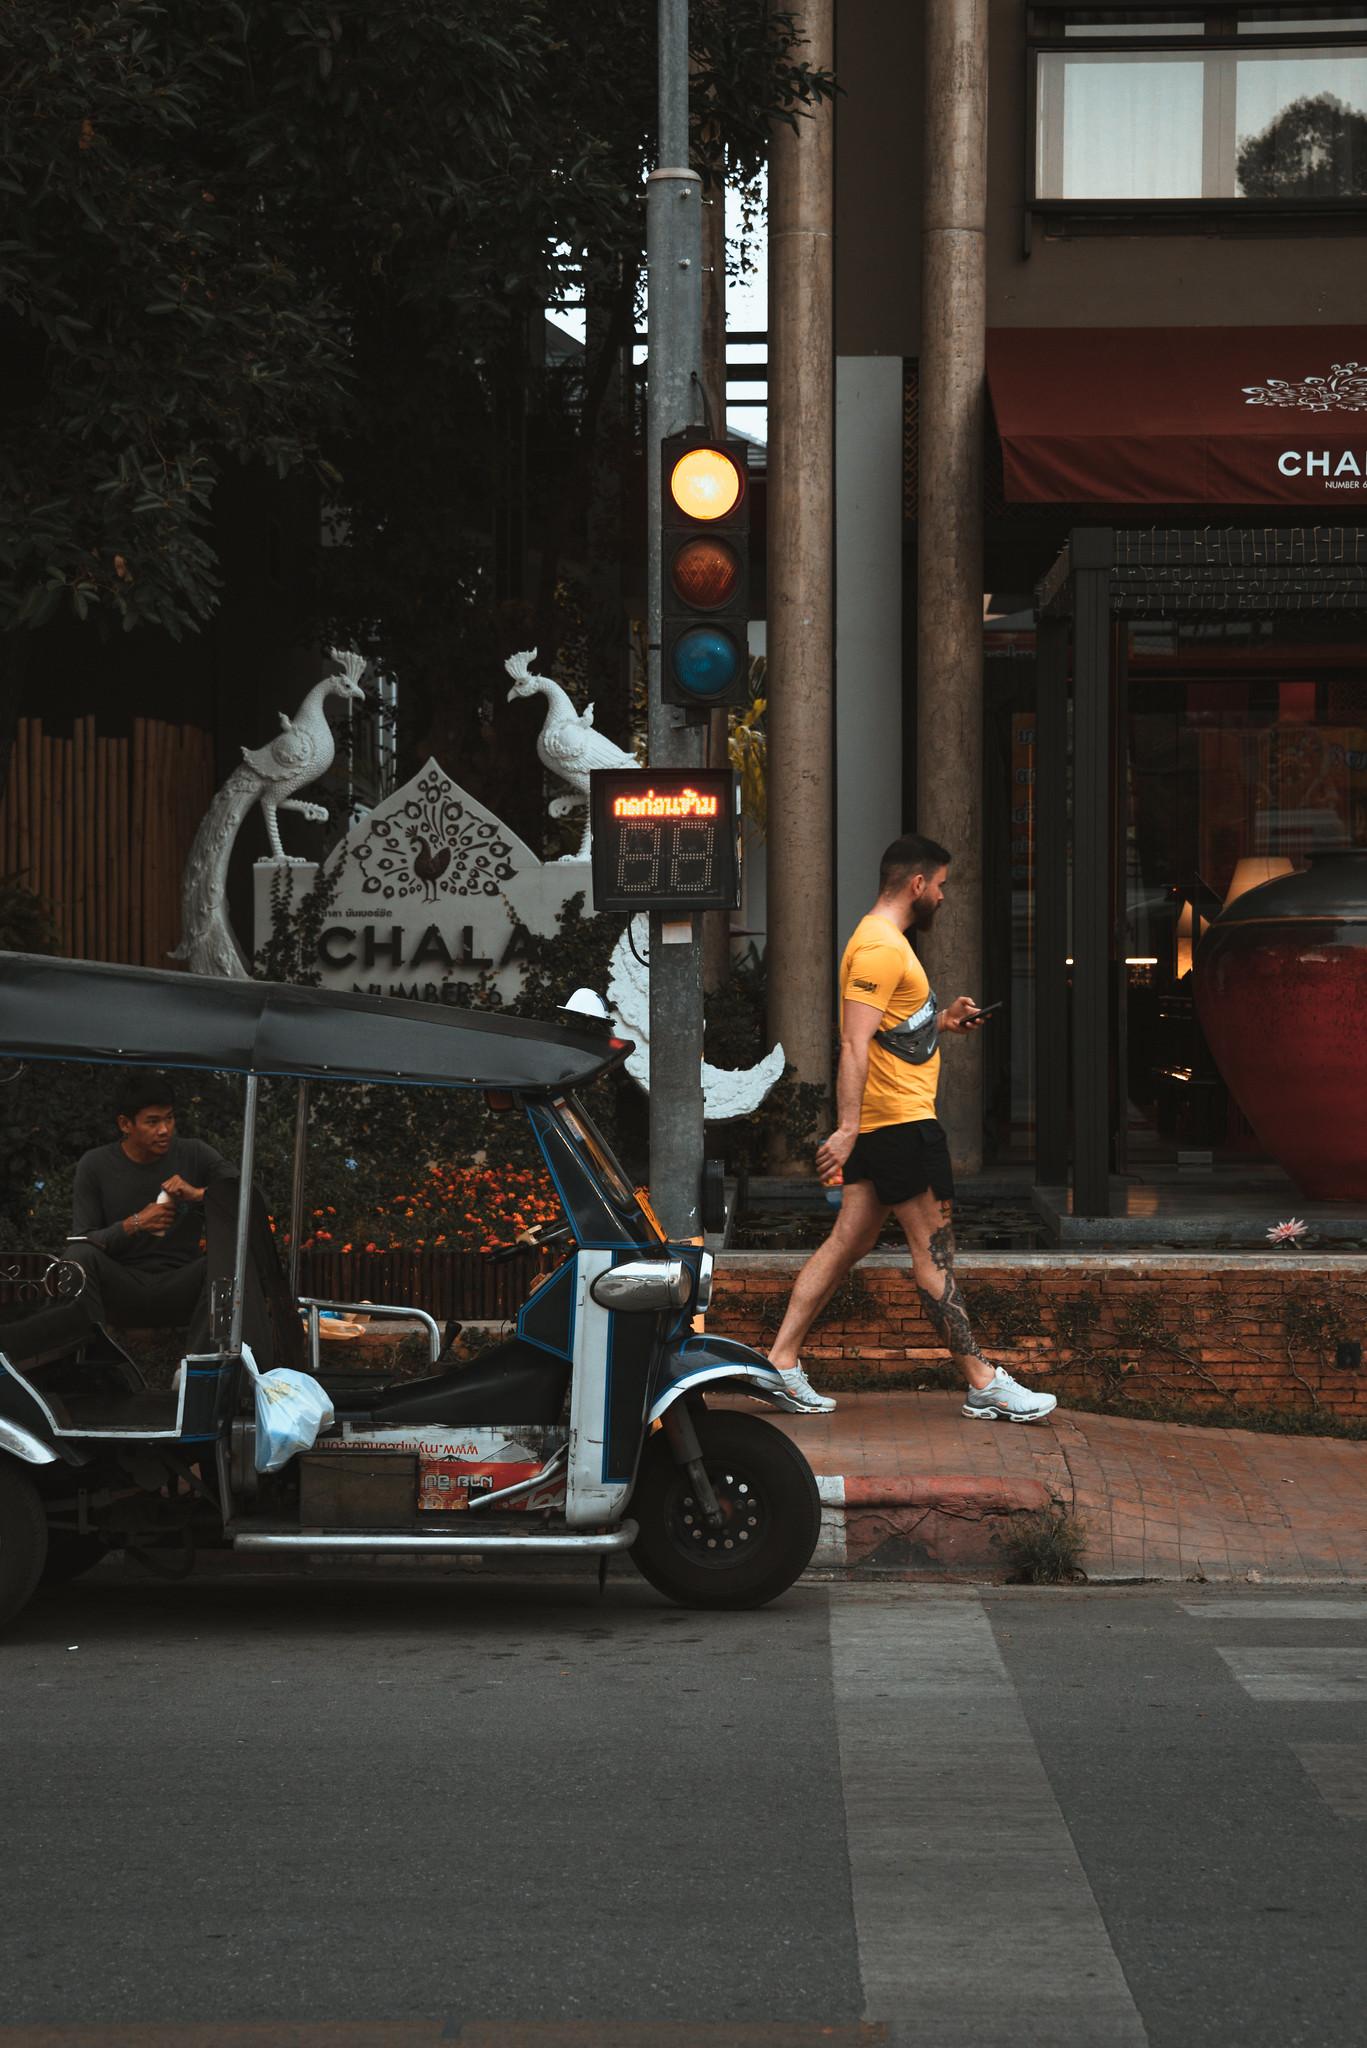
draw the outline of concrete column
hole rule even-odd
[[[773,125],[769,174],[768,747],[767,938],[770,1031],[782,1043],[799,1079],[830,1090],[834,1017],[833,848],[833,122],[829,105],[788,124]],[[833,64],[833,0],[799,0],[791,9],[807,61],[818,67]],[[811,1171],[807,1159],[793,1162],[794,1170]]]
[[[839,356],[836,362],[836,477],[839,514],[836,541],[836,713],[839,738],[836,756],[836,949],[876,898],[880,855],[903,825],[903,634],[902,605],[903,467],[903,362],[900,356]]]
[[[994,999],[982,986],[982,742],[983,450],[986,301],[987,0],[926,0],[921,354],[919,372],[917,829],[942,842],[953,854],[949,899],[924,949],[925,964],[942,1002],[967,993],[982,1001]],[[973,1034],[947,1043],[941,1070],[939,1107],[956,1169],[971,1173],[981,1167],[983,1102],[981,1044]]]

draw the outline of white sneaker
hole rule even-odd
[[[1009,1374],[999,1366],[986,1387],[968,1390],[962,1411],[965,1416],[975,1419],[992,1420],[1003,1419],[1014,1422],[1033,1422],[1043,1420],[1057,1407],[1057,1396],[1037,1393],[1022,1386]]]
[[[779,1405],[790,1413],[825,1413],[834,1410],[837,1404],[834,1399],[820,1395],[811,1385],[801,1365],[788,1369],[772,1368],[782,1381],[783,1392],[774,1396]]]

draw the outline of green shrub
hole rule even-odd
[[[1016,1581],[1029,1584],[1069,1584],[1084,1576],[1081,1566],[1088,1536],[1084,1522],[1067,1510],[1047,1509],[1013,1518],[1004,1547],[1004,1555]]]

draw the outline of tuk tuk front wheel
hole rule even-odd
[[[630,1555],[643,1576],[660,1592],[681,1604],[697,1608],[736,1609],[763,1605],[790,1587],[810,1562],[820,1530],[820,1505],[815,1480],[804,1456],[784,1433],[756,1415],[706,1411],[694,1419],[703,1462],[724,1517],[720,1529],[707,1523],[686,1470],[676,1463],[663,1431],[648,1438],[630,1508],[640,1530]]]
[[[27,1604],[39,1584],[46,1558],[48,1536],[46,1515],[36,1487],[22,1470],[7,1459],[0,1461],[0,1628],[17,1615]]]

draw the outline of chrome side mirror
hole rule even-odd
[[[601,1307],[616,1311],[658,1313],[687,1305],[691,1288],[691,1277],[686,1262],[677,1258],[633,1260],[616,1266],[600,1274],[591,1284],[591,1296]]]

